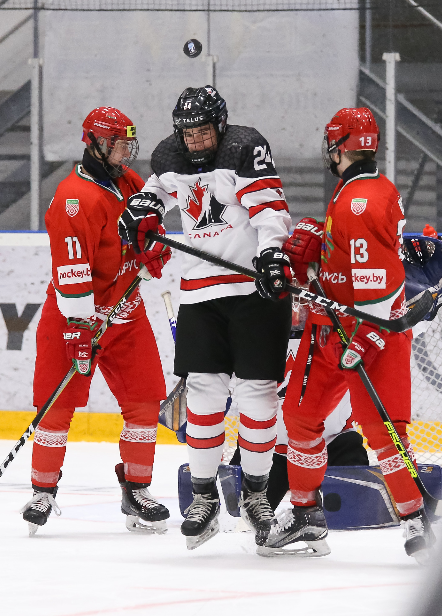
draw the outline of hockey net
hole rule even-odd
[[[427,331],[414,338],[412,342],[411,367],[412,391],[412,405],[411,422],[407,430],[409,438],[419,464],[442,464],[442,309],[435,317]],[[226,437],[223,458],[223,463],[228,463],[236,448],[239,424],[239,418],[237,410],[233,407],[225,417],[225,425]],[[377,465],[376,455],[369,449],[364,438],[364,443],[369,451],[370,464]]]

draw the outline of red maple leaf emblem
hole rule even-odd
[[[188,197],[187,204],[185,210],[197,223],[201,215],[203,205],[203,201],[204,195],[208,192],[207,185],[204,186],[200,184],[200,179],[196,181],[195,186],[190,187],[193,197],[194,198]]]

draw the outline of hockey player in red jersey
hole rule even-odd
[[[136,255],[132,247],[120,239],[116,225],[129,196],[140,190],[144,182],[130,167],[138,152],[136,130],[131,120],[116,108],[100,107],[92,111],[83,122],[83,140],[86,145],[82,161],[58,187],[45,218],[51,246],[52,275],[37,332],[37,354],[34,379],[34,405],[40,410],[74,362],[77,372],[36,429],[33,448],[32,471],[33,499],[21,510],[32,534],[45,523],[52,509],[59,510],[54,500],[65,454],[69,426],[76,407],[84,407],[87,403],[92,375],[97,364],[119,404],[125,423],[120,439],[120,454],[123,462],[115,467],[122,490],[122,512],[126,514],[128,529],[164,532],[168,511],[151,496],[148,489],[152,474],[160,401],[166,397],[164,378],[155,339],[146,315],[138,288],[101,339],[96,362],[91,367],[91,342],[96,330],[129,286],[137,273],[140,260],[144,262],[151,275],[160,278],[162,265],[170,258],[170,249],[155,245],[152,250]]]
[[[280,179],[275,169],[268,143],[255,129],[227,124],[227,103],[212,86],[186,89],[179,98],[173,113],[174,134],[161,142],[153,152],[151,164],[154,173],[143,188],[144,207],[130,199],[120,222],[120,234],[140,250],[144,245],[146,230],[155,228],[151,215],[158,211],[156,223],[161,222],[161,208],[168,210],[179,205],[186,243],[247,267],[254,263],[263,276],[256,288],[251,279],[187,255],[183,257],[180,306],[177,323],[175,374],[187,377],[188,396],[187,440],[194,498],[181,528],[189,549],[195,548],[218,532],[219,497],[215,480],[222,456],[224,439],[224,414],[232,373],[237,377],[235,391],[240,413],[239,441],[244,479],[242,490],[241,514],[254,531],[257,544],[265,542],[274,515],[265,495],[276,437],[277,382],[283,380],[287,345],[291,324],[291,305],[284,288],[290,272],[288,259],[280,250],[287,237],[291,222]]]
[[[287,457],[292,507],[273,527],[264,550],[267,554],[279,554],[285,545],[305,540],[309,548],[303,552],[318,555],[330,553],[325,540],[327,528],[319,496],[319,491],[327,463],[327,452],[323,438],[324,422],[348,386],[350,392],[354,419],[360,424],[371,448],[375,451],[386,482],[394,498],[405,528],[405,551],[421,562],[426,558],[434,537],[423,507],[423,499],[354,368],[362,362],[408,451],[414,457],[405,432],[411,413],[410,351],[412,332],[396,333],[382,330],[367,322],[357,322],[351,317],[339,315],[351,340],[344,353],[337,332],[333,331],[328,316],[312,305],[285,399],[284,416],[289,438]],[[324,163],[340,180],[327,210],[321,255],[320,279],[327,297],[383,318],[392,319],[402,316],[404,309],[404,270],[401,260],[402,229],[405,223],[400,195],[393,184],[379,172],[374,159],[379,140],[379,130],[370,109],[341,109],[325,127],[324,148]],[[314,260],[306,249],[313,232],[299,226],[284,247],[289,254],[297,256],[291,260],[296,275],[303,279],[309,261],[319,261],[319,250]],[[310,348],[314,351],[311,363],[307,361]]]

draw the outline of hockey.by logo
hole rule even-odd
[[[352,269],[352,280],[354,289],[386,289],[386,269]]]
[[[61,266],[57,268],[58,276],[58,284],[60,285],[75,284],[85,282],[92,281],[91,271],[89,263],[82,264]]]
[[[194,230],[200,230],[215,225],[223,225],[227,223],[222,216],[227,206],[219,203],[216,199],[209,191],[207,185],[202,185],[199,178],[193,187],[189,187],[193,196],[187,198],[187,206],[184,210],[196,223],[193,227]]]

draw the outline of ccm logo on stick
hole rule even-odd
[[[352,280],[354,289],[386,289],[386,269],[352,269]]]
[[[61,266],[57,268],[58,276],[58,284],[60,285],[75,284],[90,281],[92,281],[91,271],[89,263],[82,264]]]

